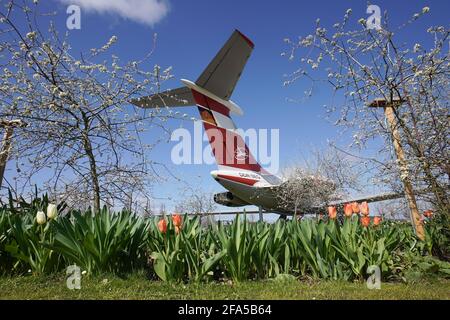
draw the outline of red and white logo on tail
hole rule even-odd
[[[230,103],[236,110],[238,107],[230,101],[225,101],[202,89],[190,81],[182,80],[182,82],[192,90],[192,94],[196,103],[215,158],[220,170],[246,170],[261,173],[262,168],[251,153],[243,138],[236,131],[236,127],[230,116]]]

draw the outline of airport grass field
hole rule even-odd
[[[448,248],[447,229],[443,228],[440,215],[428,215],[424,221],[427,241],[419,241],[407,222],[374,220],[362,212],[355,212],[337,219],[336,214],[325,218],[251,223],[242,214],[229,223],[204,224],[199,217],[190,217],[177,214],[166,217],[141,217],[129,212],[110,212],[105,208],[97,214],[69,210],[62,205],[52,205],[45,196],[29,203],[23,202],[18,205],[5,205],[0,210],[0,298],[7,299],[183,299],[314,299],[449,299],[450,264],[445,261]],[[374,267],[379,270],[380,290],[369,290],[366,284],[367,278],[377,276]],[[69,290],[66,283],[76,276],[80,281],[80,290]]]
[[[69,290],[66,286],[66,278],[64,274],[49,276],[34,276],[0,277],[0,299],[183,299],[224,299],[228,300],[251,299],[298,299],[317,300],[324,299],[328,300],[345,299],[358,300],[377,299],[450,299],[450,280],[440,280],[422,281],[410,284],[400,283],[382,283],[380,290],[369,290],[364,283],[359,282],[331,281],[300,281],[296,280],[290,281],[265,280],[249,281],[237,284],[212,282],[199,284],[195,283],[168,283],[160,281],[149,280],[141,273],[136,273],[128,277],[122,278],[112,275],[107,275],[85,278],[81,279],[81,290]]]

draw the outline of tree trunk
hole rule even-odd
[[[90,173],[92,185],[93,199],[93,210],[96,215],[100,210],[100,190],[97,170],[96,161],[95,157],[93,153],[92,146],[88,133],[89,129],[89,121],[86,115],[83,112],[84,130],[82,136],[85,153],[88,158],[90,166]]]

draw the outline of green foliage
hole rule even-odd
[[[236,282],[247,280],[252,266],[252,254],[257,243],[258,235],[250,230],[248,230],[248,223],[244,216],[243,220],[238,214],[237,216],[229,227],[219,223],[213,234],[216,240],[224,254],[222,261],[223,266],[229,276]]]
[[[38,225],[35,220],[36,213],[40,210],[45,211],[49,203],[48,196],[44,195],[42,198],[36,197],[29,203],[22,198],[15,200],[9,192],[8,203],[4,205],[0,210],[0,271],[7,272],[15,271],[18,272],[25,272],[29,269],[34,273],[40,274],[53,272],[60,269],[62,257],[51,248],[54,238],[54,230],[52,225],[53,221],[49,221],[46,225]],[[63,210],[66,204],[62,203],[58,205],[58,210]]]
[[[125,211],[113,214],[104,207],[99,213],[93,215],[89,212],[83,214],[79,212],[73,212],[69,215],[54,222],[54,226],[56,234],[54,242],[51,246],[56,251],[65,257],[68,264],[75,263],[81,267],[89,273],[112,272],[120,273],[130,271],[138,267],[142,267],[145,261],[145,257],[143,251],[147,236],[147,225],[143,218],[137,217],[133,214]]]
[[[49,274],[63,270],[67,266],[75,263],[90,274],[109,273],[122,274],[147,267],[150,275],[168,282],[199,282],[230,279],[234,282],[241,282],[251,279],[294,279],[300,277],[333,280],[364,280],[369,266],[375,265],[381,268],[383,280],[400,280],[409,281],[417,276],[424,277],[431,275],[447,277],[450,269],[447,264],[430,257],[436,252],[441,252],[448,242],[445,236],[446,227],[433,218],[426,222],[427,241],[423,242],[417,239],[408,222],[385,221],[377,226],[362,227],[357,214],[341,222],[306,219],[289,221],[280,220],[273,224],[248,222],[245,215],[237,216],[231,224],[221,223],[211,226],[202,226],[199,217],[191,218],[184,216],[181,226],[175,226],[172,219],[167,219],[167,229],[164,233],[158,229],[159,218],[143,218],[126,211],[113,213],[104,208],[98,213],[72,211],[64,212],[64,204],[58,205],[58,217],[40,226],[35,219],[38,210],[45,211],[49,199],[45,196],[26,203],[23,199],[16,201],[10,197],[9,203],[0,208],[0,273],[25,273],[30,269],[35,274]]]
[[[13,258],[17,259],[12,268],[19,271],[24,271],[28,267],[35,273],[40,274],[49,273],[58,270],[61,262],[61,256],[51,248],[54,240],[53,221],[49,222],[45,226],[36,224],[32,215],[28,214],[24,216],[14,214],[9,216],[9,226],[10,224],[9,235],[10,241],[5,246],[5,251],[9,253]]]
[[[177,233],[172,221],[169,219],[167,231],[163,233],[158,230],[157,224],[160,219],[154,219],[151,230],[150,243],[151,257],[153,261],[154,270],[158,277],[164,281],[179,281],[187,279],[197,282],[211,277],[212,270],[218,262],[226,253],[217,249],[212,237],[212,233],[201,227],[199,218],[188,219],[185,215],[183,226],[181,228],[181,232]]]
[[[5,249],[5,245],[6,245],[9,238],[9,222],[8,217],[9,219],[9,215],[4,209],[0,209],[0,274],[6,272],[9,268],[10,270],[11,263],[10,258]]]
[[[433,218],[426,221],[426,248],[429,254],[437,257],[443,260],[450,261],[450,218],[448,213],[444,212],[437,212]]]
[[[450,279],[450,263],[435,258],[431,256],[425,256],[406,254],[404,261],[404,266],[405,270],[402,274],[403,280],[406,282],[417,282],[423,279],[443,278]]]

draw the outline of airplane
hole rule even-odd
[[[239,78],[254,47],[253,41],[236,29],[203,72],[195,82],[184,79],[180,79],[184,86],[148,96],[130,100],[132,104],[142,108],[197,106],[206,133],[219,170],[214,170],[209,174],[228,191],[214,194],[214,201],[219,204],[230,207],[239,207],[253,205],[262,210],[279,214],[283,218],[297,213],[277,196],[283,186],[284,181],[279,177],[268,172],[256,161],[243,139],[236,131],[236,127],[230,114],[244,115],[242,109],[230,99]],[[397,193],[388,193],[375,196],[356,199],[335,201],[322,204],[310,209],[309,213],[323,211],[330,205],[338,207],[350,202],[372,202],[398,198],[404,195]]]

